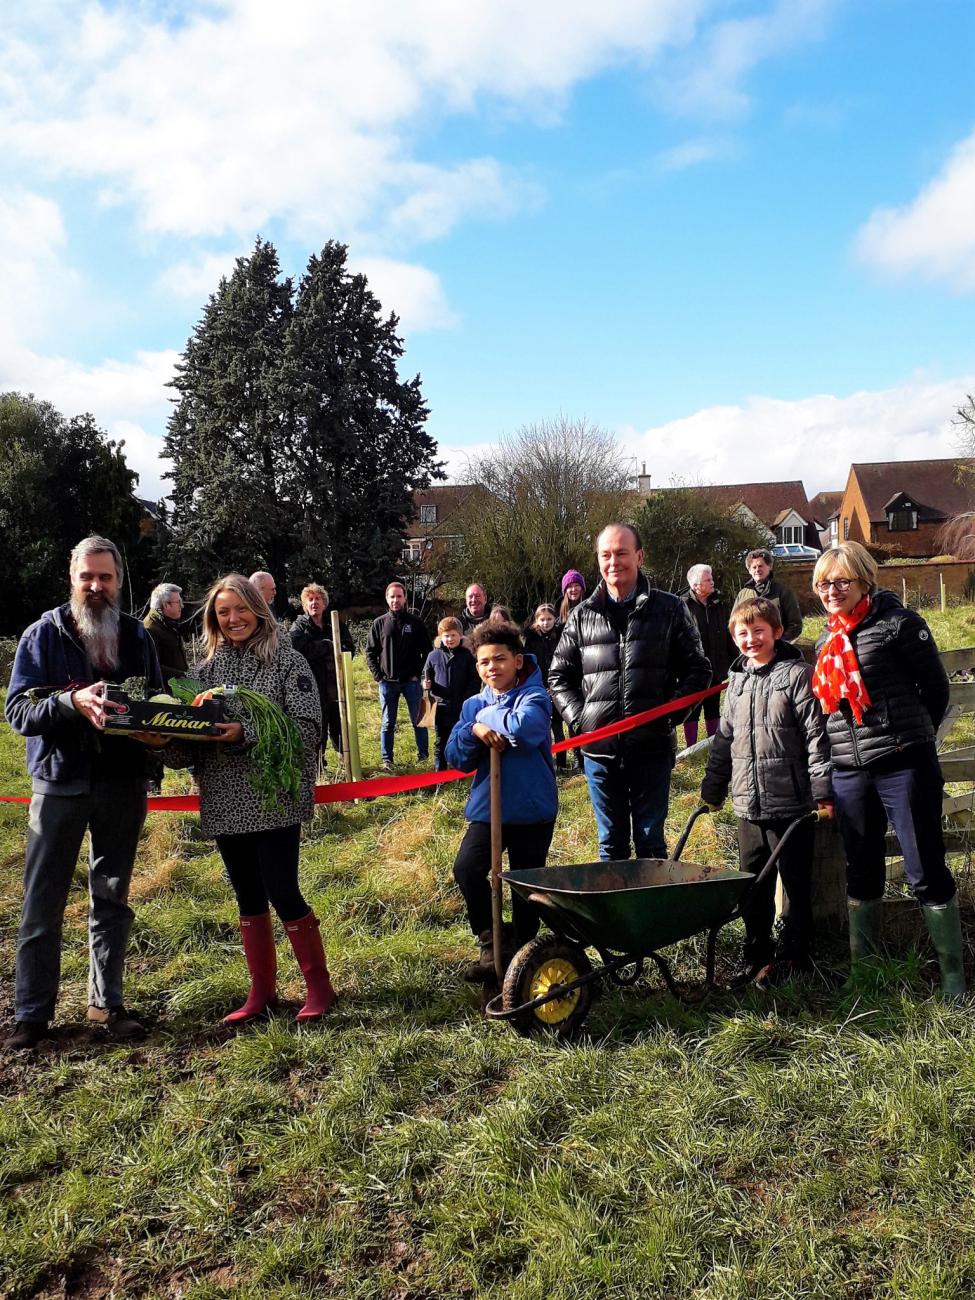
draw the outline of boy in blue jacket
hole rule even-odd
[[[469,639],[483,690],[466,701],[446,745],[446,758],[451,766],[463,770],[477,769],[464,814],[469,823],[455,860],[454,877],[464,897],[472,931],[480,943],[479,959],[462,973],[469,982],[483,982],[494,977],[491,893],[489,882],[491,851],[490,804],[490,750],[501,753],[502,841],[512,870],[544,866],[553,834],[558,800],[551,746],[551,701],[534,656],[525,654],[518,631],[512,624],[488,622],[477,627]],[[540,921],[534,908],[513,894],[511,930],[506,933],[504,946],[508,955],[536,935]]]

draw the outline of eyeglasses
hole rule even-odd
[[[845,594],[849,589],[854,579],[846,578],[842,578],[819,582],[816,585],[816,592],[822,596],[828,595],[830,588],[835,588],[840,595]]]

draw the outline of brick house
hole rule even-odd
[[[471,497],[485,493],[480,484],[466,485],[438,485],[413,491],[414,516],[405,531],[401,556],[403,561],[420,567],[421,571],[430,572],[442,568],[447,558],[463,549],[463,535],[460,527],[464,507],[471,504]]]
[[[756,521],[767,530],[770,544],[797,543],[809,545],[819,549],[820,543],[813,511],[801,480],[765,483],[751,483],[728,485],[703,485],[698,490],[729,511],[742,510],[751,520]],[[668,491],[659,488],[654,491]]]
[[[842,499],[829,521],[829,544],[847,540],[883,546],[896,556],[916,558],[929,557],[939,553],[938,535],[947,521],[956,515],[972,510],[975,497],[975,458],[961,458],[852,464]]]

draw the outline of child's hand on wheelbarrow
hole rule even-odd
[[[711,802],[703,801],[708,811],[714,813],[719,812],[723,805],[723,801],[719,802]]]
[[[472,727],[473,734],[490,748],[502,752],[507,745],[507,740],[503,735],[481,723],[474,723]]]
[[[818,815],[821,820],[832,820],[834,817],[834,806],[832,801],[824,801],[820,800],[817,805],[817,809]]]

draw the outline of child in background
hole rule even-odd
[[[579,571],[570,569],[563,576],[561,582],[562,599],[559,611],[559,622],[564,625],[573,609],[583,600],[586,590],[586,584],[584,576]]]
[[[491,862],[490,792],[490,750],[501,753],[502,844],[512,869],[543,867],[552,838],[558,800],[551,750],[551,702],[534,657],[524,653],[517,627],[488,621],[475,628],[470,640],[483,690],[466,701],[445,749],[449,766],[476,773],[464,814],[469,822],[454,863],[454,876],[465,899],[470,927],[480,943],[479,960],[462,972],[470,983],[491,980],[494,969],[491,891],[488,880]],[[511,927],[506,925],[503,940],[506,958],[537,934],[539,923],[534,907],[513,895]]]
[[[554,652],[562,632],[562,624],[558,622],[554,606],[546,603],[538,606],[525,633],[525,651],[535,656],[544,684],[548,687],[548,674]],[[564,737],[563,721],[553,702],[552,733],[555,741],[561,741]],[[566,754],[562,752],[554,756],[556,771],[565,772],[567,767]]]
[[[462,643],[463,628],[459,618],[446,617],[440,621],[434,650],[427,657],[422,676],[424,687],[436,700],[435,723],[435,771],[446,770],[445,746],[452,730],[459,719],[463,702],[479,691],[480,683],[473,655]]]
[[[730,667],[725,703],[701,789],[701,798],[716,811],[730,790],[737,824],[741,871],[758,874],[792,821],[817,807],[831,812],[830,750],[826,735],[825,718],[812,691],[812,668],[793,645],[782,640],[783,626],[778,605],[763,597],[739,604],[732,612],[728,627],[741,654]],[[785,896],[778,944],[773,944],[775,873],[747,900],[743,915],[746,938],[733,984],[776,985],[796,971],[811,970],[811,879],[815,824],[810,820],[794,831],[777,864]]]

